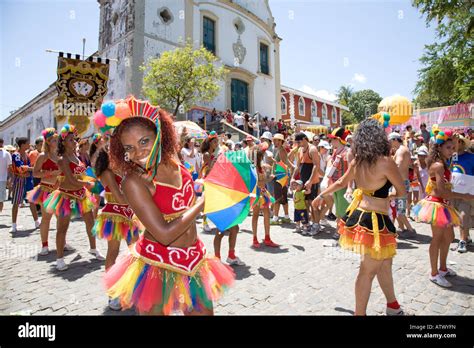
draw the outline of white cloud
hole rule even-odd
[[[304,85],[304,86],[300,88],[300,90],[306,93],[318,96],[320,98],[330,101],[335,101],[337,100],[337,96],[334,94],[326,90],[317,90],[317,91],[310,87],[306,85]]]
[[[352,79],[352,81],[353,81],[363,84],[367,81],[367,79],[365,75],[357,73],[355,73]]]

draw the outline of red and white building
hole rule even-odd
[[[298,124],[310,126],[325,126],[329,128],[334,128],[342,126],[341,111],[343,110],[350,111],[347,107],[331,101],[323,99],[315,95],[310,94],[291,88],[281,85],[281,117],[284,122],[290,122],[294,124]]]

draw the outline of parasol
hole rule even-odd
[[[280,161],[275,164],[275,177],[277,182],[283,187],[284,187],[288,184],[289,176],[288,169],[286,165],[282,162]]]
[[[256,170],[254,166],[245,154],[244,150],[233,152],[228,152],[220,154],[210,173],[206,178],[204,183],[205,199],[204,213],[215,225],[222,232],[243,222],[248,215],[253,201],[254,203],[257,191],[257,177]]]

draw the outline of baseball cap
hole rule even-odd
[[[393,132],[388,135],[388,139],[389,141],[392,140],[399,140],[401,139],[401,135],[400,134],[396,132]]]
[[[299,185],[303,185],[303,184],[302,180],[295,180],[294,182]]]
[[[331,148],[330,144],[327,141],[321,140],[318,145],[318,147],[323,147],[328,150],[332,149]]]

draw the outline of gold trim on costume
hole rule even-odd
[[[184,271],[184,270],[174,266],[147,258],[141,255],[136,251],[135,247],[131,247],[133,248],[130,248],[131,254],[145,263],[154,266],[170,271],[184,275],[194,277],[197,272],[200,268],[202,264],[206,259],[206,254],[204,254],[202,259],[198,262],[191,272]]]

